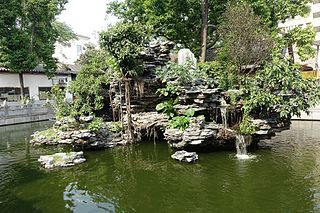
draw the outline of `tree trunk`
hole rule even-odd
[[[208,25],[208,0],[203,0],[202,5],[202,39],[201,56],[201,62],[205,62],[206,61],[207,51],[207,43]]]
[[[131,107],[130,94],[130,79],[125,79],[125,99],[126,103],[127,119],[128,126],[127,133],[127,139],[130,143],[134,142],[133,132],[132,127]]]
[[[20,94],[21,100],[23,100],[25,96],[24,95],[24,84],[23,73],[19,73],[19,77],[20,89]]]
[[[124,126],[124,121],[123,117],[122,102],[123,104],[122,97],[122,82],[119,82],[119,89],[120,97],[119,112],[119,119],[121,122],[123,128]]]
[[[316,61],[316,67],[317,79],[319,76],[319,70],[320,66],[319,68],[320,64],[319,62],[320,52],[320,47],[318,44],[317,46]]]
[[[294,53],[293,45],[291,42],[288,46],[288,53],[292,61],[293,64],[295,62]]]

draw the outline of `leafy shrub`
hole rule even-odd
[[[242,84],[242,90],[244,101],[244,109],[246,114],[254,115],[259,118],[268,117],[270,113],[278,113],[281,118],[287,118],[293,115],[299,116],[302,111],[308,112],[309,108],[315,105],[320,100],[320,89],[315,80],[303,79],[299,70],[299,66],[292,65],[289,60],[281,58],[274,58],[272,63],[270,63],[262,70],[258,71],[255,77],[248,77],[243,79]]]
[[[256,131],[256,127],[255,126],[252,122],[250,118],[250,117],[245,115],[242,121],[239,126],[239,133],[243,135],[251,135]]]
[[[70,88],[71,92],[75,95],[75,99],[73,105],[75,115],[88,115],[93,113],[99,110],[103,109],[105,100],[108,95],[108,85],[110,81],[112,74],[109,70],[107,65],[108,56],[105,52],[101,50],[97,50],[92,47],[89,47],[85,54],[81,55],[80,62],[83,66],[81,70],[77,76],[76,80],[71,83]]]
[[[163,112],[164,113],[170,117],[170,118],[174,117],[175,113],[174,112],[174,104],[175,106],[178,102],[177,99],[174,99],[170,98],[169,100],[158,104],[156,107],[156,110],[159,111]]]
[[[115,133],[121,133],[123,131],[123,127],[121,122],[112,122],[110,126],[110,130]]]
[[[212,62],[199,63],[198,66],[198,73],[206,73],[201,75],[203,76],[207,76],[210,78],[214,79],[212,84],[224,90],[235,89],[237,88],[237,77],[235,69],[235,67],[231,65],[224,62],[214,61],[210,61]]]
[[[174,84],[170,82],[167,83],[165,88],[162,88],[158,89],[156,93],[159,94],[161,95],[159,96],[170,97],[175,97],[179,95],[180,95],[181,87],[178,85]]]
[[[38,136],[42,136],[49,140],[54,139],[57,137],[57,133],[55,129],[54,128],[51,128],[38,132],[37,133]]]
[[[168,82],[173,81],[177,82],[177,84],[181,85],[185,85],[190,83],[194,78],[207,78],[207,76],[205,72],[201,72],[191,63],[187,63],[184,65],[179,65],[179,64],[175,62],[170,61],[166,63],[166,69],[157,69],[156,72],[157,76],[164,82]]]
[[[54,103],[51,105],[54,109],[55,110],[57,119],[60,119],[67,116],[71,115],[73,110],[71,104],[65,101],[65,91],[60,88],[59,87],[58,85],[54,85],[51,89],[51,94],[53,95],[54,99]]]
[[[179,129],[179,130],[183,131],[189,127],[190,118],[185,116],[175,116],[177,117],[173,117],[171,121],[170,119],[170,124],[171,128]]]
[[[99,117],[96,117],[93,119],[94,120],[89,123],[88,124],[87,128],[92,131],[98,131],[102,128],[103,120],[103,119]]]
[[[170,120],[170,124],[171,128],[179,129],[179,130],[183,131],[189,127],[190,121],[190,117],[193,117],[195,113],[195,110],[191,108],[186,111],[185,116],[178,116],[174,117]]]

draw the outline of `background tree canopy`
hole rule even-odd
[[[192,49],[196,54],[200,50],[201,44],[201,0],[127,0],[121,1],[115,0],[109,4],[107,12],[112,14],[119,18],[125,22],[138,22],[144,25],[150,25],[155,36],[162,36],[177,43],[181,43],[186,47]],[[246,3],[253,8],[256,15],[260,16],[265,25],[271,30],[277,30],[277,23],[290,17],[294,17],[298,15],[306,15],[310,9],[307,3],[311,3],[311,0],[298,0],[294,1],[290,0],[243,0],[239,1],[231,0],[211,0],[209,3],[209,19],[208,48],[211,48],[219,39],[217,35],[217,27],[220,23],[221,19],[221,15],[225,12],[227,7],[233,4]]]
[[[11,0],[0,3],[0,24],[1,28],[0,35],[0,64],[11,70],[20,74],[21,93],[23,97],[23,77],[21,73],[25,71],[29,71],[35,68],[38,64],[42,64],[44,68],[49,74],[54,72],[56,67],[56,61],[52,56],[54,52],[54,45],[59,37],[57,30],[54,26],[53,22],[55,21],[57,15],[63,10],[67,0]]]

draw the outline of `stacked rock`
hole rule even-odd
[[[152,44],[145,48],[145,50],[140,53],[142,60],[144,61],[144,65],[146,70],[151,71],[155,69],[160,66],[160,67],[166,65],[164,64],[170,60],[170,53],[172,49],[173,49],[175,45],[174,42],[166,41],[165,42],[157,43]]]

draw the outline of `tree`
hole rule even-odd
[[[130,93],[130,82],[131,78],[137,77],[143,73],[143,63],[140,57],[140,54],[143,49],[148,37],[148,29],[138,24],[128,23],[119,23],[105,32],[101,33],[100,38],[100,44],[103,49],[106,50],[109,56],[113,58],[112,62],[116,64],[111,66],[118,68],[120,73],[120,82],[124,82],[125,86],[125,95],[126,107],[128,122],[128,141],[132,142],[134,140],[133,135],[132,127]]]
[[[84,54],[81,55],[79,61],[78,61],[82,66],[81,70],[77,76],[76,80],[71,83],[70,87],[71,91],[75,96],[76,98],[73,103],[74,115],[88,115],[103,109],[106,98],[108,96],[107,91],[107,86],[110,81],[112,74],[107,65],[108,61],[108,56],[105,51],[89,46]]]
[[[71,27],[64,22],[56,21],[55,21],[51,24],[53,24],[53,27],[56,33],[57,38],[57,42],[65,46],[69,46],[70,45],[70,41],[77,38],[77,36],[74,32]]]
[[[307,111],[319,102],[320,98],[320,89],[315,80],[308,79],[308,80],[303,79],[300,73],[298,65],[294,65],[288,60],[283,58],[276,54],[271,61],[261,70],[257,72],[256,76],[252,77],[248,77],[244,83],[241,91],[243,92],[242,96],[244,100],[244,109],[245,113],[257,118],[269,118],[272,113],[278,113],[281,118],[289,118],[294,115],[300,116],[301,111],[309,112]]]
[[[290,30],[283,36],[284,42],[284,44],[292,51],[288,51],[291,53],[291,58],[293,63],[295,61],[293,51],[293,46],[294,46],[298,49],[297,53],[301,61],[305,61],[309,59],[310,58],[314,57],[315,53],[315,49],[313,47],[313,43],[315,39],[316,33],[311,25],[308,26],[304,28],[300,27],[294,27],[296,28]]]
[[[57,15],[62,11],[68,0],[40,0],[36,1],[30,0],[11,0],[0,4],[0,24],[1,28],[0,37],[0,63],[10,70],[19,73],[19,77],[21,90],[21,97],[24,98],[24,91],[23,72],[33,70],[38,64],[42,64],[48,75],[52,74],[55,70],[56,65],[56,61],[52,56],[54,52],[54,45],[58,37],[55,29],[53,23]]]
[[[206,60],[207,46],[208,28],[208,15],[209,9],[208,0],[203,0],[202,7],[202,39],[201,56],[201,62],[205,62]]]
[[[201,1],[197,0],[123,0],[125,1],[114,0],[109,4],[107,12],[116,16],[126,22],[138,22],[144,25],[152,26],[155,36],[163,36],[172,41],[183,44],[185,47],[190,48],[193,52],[200,53],[202,42],[201,37],[201,22],[202,18]],[[208,9],[208,29],[207,48],[213,48],[219,40],[217,33],[217,27],[220,23],[220,17],[226,10],[229,5],[240,3],[247,3],[252,7],[256,15],[260,16],[265,25],[269,28],[277,31],[278,22],[285,21],[287,18],[309,14],[310,7],[306,4],[312,2],[311,0],[269,0],[243,0],[239,1],[231,0],[211,0]]]
[[[284,21],[289,18],[293,18],[296,16],[304,16],[308,15],[310,11],[310,6],[307,4],[314,2],[311,0],[269,0],[241,0],[242,3],[247,3],[252,7],[256,14],[260,16],[266,25],[270,28],[277,28],[279,22]]]
[[[200,38],[201,30],[201,2],[198,0],[142,0],[127,0],[123,1],[114,1],[108,5],[108,12],[116,16],[126,22],[132,22],[150,26],[153,30],[153,33],[158,37],[164,37],[177,43],[181,43],[186,47],[199,51],[201,42]]]
[[[223,43],[220,53],[227,61],[236,66],[238,78],[240,84],[240,75],[253,71],[256,66],[261,65],[266,61],[271,58],[271,55],[273,47],[273,40],[271,36],[263,25],[259,16],[255,15],[250,6],[246,4],[242,4],[240,5],[230,6],[222,16],[222,22],[219,27],[218,31]],[[249,65],[251,67],[248,72]]]

